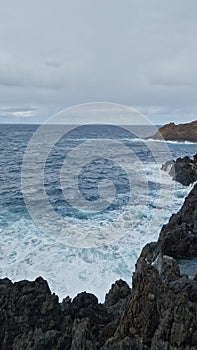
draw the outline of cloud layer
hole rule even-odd
[[[197,23],[196,19],[197,9],[197,4],[195,0],[168,0],[164,2],[153,0],[98,1],[87,0],[81,1],[55,0],[19,0],[15,2],[9,0],[1,4],[0,19],[0,122],[18,122],[22,121],[35,122],[40,122],[61,109],[84,102],[106,101],[135,106],[148,115],[153,122],[160,123],[170,120],[185,121],[196,119],[197,105],[196,99],[197,91]]]

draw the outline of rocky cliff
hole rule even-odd
[[[170,123],[161,127],[157,133],[150,137],[150,138],[158,140],[160,140],[164,139],[170,141],[177,141],[182,142],[186,141],[193,142],[197,142],[197,121],[194,121],[194,122],[183,124],[176,125],[175,123]]]
[[[160,234],[158,244],[159,242],[160,251],[162,254],[169,255],[175,258],[186,258],[197,257],[197,184],[196,184],[186,199],[182,207],[178,213],[172,215],[170,219],[168,224],[163,226]]]

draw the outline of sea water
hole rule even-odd
[[[38,127],[34,125],[1,125],[0,130],[0,232],[1,236],[0,255],[0,278],[8,277],[14,281],[25,279],[33,280],[38,276],[43,276],[47,280],[52,291],[59,295],[60,299],[68,295],[74,297],[78,292],[85,291],[95,293],[102,302],[111,284],[116,280],[121,278],[125,280],[131,285],[132,274],[136,261],[143,246],[148,242],[157,240],[162,225],[167,223],[172,213],[178,211],[191,187],[187,188],[175,182],[172,190],[172,179],[165,173],[160,174],[160,168],[163,162],[172,158],[195,155],[196,151],[196,145],[191,143],[181,143],[171,142],[167,143],[169,152],[163,153],[160,141],[144,141],[108,126],[101,128],[93,125],[86,130],[82,128],[62,138],[51,148],[44,166],[44,184],[46,194],[55,213],[67,220],[67,229],[64,240],[59,240],[55,234],[47,235],[37,223],[33,220],[25,202],[21,184],[22,165],[27,146]],[[88,140],[97,140],[98,133],[101,139],[113,139],[131,150],[140,161],[140,165],[132,159],[128,167],[132,172],[132,190],[127,179],[127,171],[121,169],[119,149],[113,153],[114,157],[107,160],[102,154],[81,169],[79,179],[79,189],[82,195],[91,206],[99,197],[97,184],[106,178],[102,190],[109,203],[107,209],[92,213],[73,208],[65,199],[65,194],[61,186],[60,173],[65,159],[70,151]],[[37,193],[35,208],[42,210],[42,199],[39,200],[39,189],[33,181],[28,190],[29,197]],[[116,195],[113,200],[108,195],[111,191],[111,183],[115,184]],[[70,194],[74,193],[74,184],[70,175],[69,182]],[[153,145],[158,155],[156,162],[150,149]],[[39,166],[39,154],[43,151],[40,144],[37,161]],[[37,168],[31,169],[32,176],[36,174]],[[82,233],[86,231],[86,237],[82,239]],[[105,241],[105,233],[109,235],[109,239]],[[74,161],[78,164],[77,152]],[[111,152],[109,143],[107,152]],[[51,126],[51,134],[55,126]],[[87,148],[87,155],[91,151]],[[85,242],[94,242],[89,244]]]

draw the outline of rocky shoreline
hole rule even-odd
[[[197,121],[194,121],[190,123],[181,124],[177,125],[174,123],[170,123],[163,126],[153,135],[148,138],[158,140],[175,141],[179,142],[183,142],[187,141],[192,142],[197,142]]]
[[[173,214],[168,224],[163,226],[158,241],[147,244],[143,249],[136,265],[132,280],[132,288],[125,282],[121,280],[115,282],[106,296],[104,304],[99,304],[97,297],[92,294],[84,292],[78,294],[72,301],[68,296],[60,303],[57,296],[51,292],[46,281],[40,277],[32,282],[26,280],[14,283],[6,278],[0,280],[0,350],[97,350],[197,350],[197,270],[195,277],[191,279],[186,275],[181,274],[176,259],[181,257],[185,259],[197,257],[197,183],[186,199],[178,214]]]

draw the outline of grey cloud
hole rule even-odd
[[[13,113],[11,112],[21,111],[23,112],[31,110],[31,111],[35,111],[38,109],[35,107],[27,107],[29,108],[25,107],[2,107],[0,108],[1,112]]]
[[[53,67],[59,69],[62,65],[63,64],[57,61],[49,60],[46,61],[46,66]]]
[[[3,121],[8,118],[29,118],[33,117],[37,110],[35,107],[23,108],[25,107],[1,107],[0,110],[0,119],[1,117]]]
[[[197,31],[196,13],[197,9],[197,4],[195,0],[168,0],[164,2],[153,0],[126,0],[122,2],[113,0],[94,2],[90,0],[76,0],[72,1],[64,0],[28,0],[19,0],[15,3],[9,0],[1,4],[0,21],[0,93],[1,97],[0,108],[5,105],[11,108],[15,106],[37,106],[34,115],[37,121],[41,121],[62,108],[85,102],[106,101],[135,106],[142,110],[146,110],[151,119],[161,122],[179,117],[180,121],[185,121],[189,118],[194,118],[197,104],[196,100],[197,88],[197,47],[196,43]]]
[[[32,61],[32,65],[27,66],[19,64],[18,65],[16,61],[9,64],[5,67],[1,66],[0,69],[0,85],[2,86],[22,87],[52,89],[59,89],[63,87],[66,82],[62,74],[57,75],[57,73],[50,69],[47,70],[46,67],[36,65],[34,66]]]

